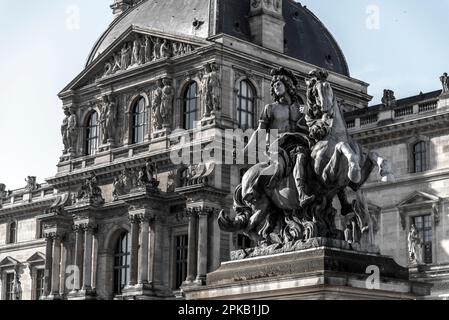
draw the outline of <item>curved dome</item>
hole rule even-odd
[[[250,10],[250,0],[217,0],[217,9],[210,5],[214,1],[200,0],[144,0],[114,20],[110,26],[97,42],[88,58],[87,64],[89,64],[106,49],[123,33],[133,25],[171,34],[202,38],[205,39],[215,34],[224,33],[251,42],[251,34],[247,17]],[[285,30],[285,54],[292,57],[344,75],[349,76],[349,69],[345,58],[339,46],[331,34],[317,17],[305,7],[291,0],[283,0],[283,15],[286,23]],[[194,19],[204,22],[197,30],[192,26]],[[217,15],[210,12],[219,10]]]

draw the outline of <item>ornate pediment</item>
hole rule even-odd
[[[12,268],[16,267],[21,264],[20,263],[19,261],[13,258],[8,256],[9,257],[5,257],[0,263],[0,269],[8,268]]]
[[[152,31],[147,31],[134,26],[129,29],[121,36],[106,50],[85,70],[85,74],[77,81],[64,90],[71,89],[80,85],[83,86],[92,84],[102,79],[122,73],[129,70],[160,61],[187,55],[199,48],[202,43],[199,40],[165,34]]]
[[[423,209],[427,209],[433,216],[435,224],[438,224],[440,220],[440,215],[439,215],[442,198],[431,194],[419,191],[415,191],[407,197],[396,206],[398,209],[400,214],[402,227],[404,231],[406,228],[406,219],[409,212],[416,210]]]
[[[25,261],[31,265],[41,264],[45,263],[45,255],[39,252],[37,252],[34,254]]]
[[[437,196],[431,194],[419,191],[415,191],[398,204],[397,207],[400,208],[426,204],[431,204],[437,202],[438,202],[442,199]]]

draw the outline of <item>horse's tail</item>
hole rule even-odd
[[[243,230],[248,226],[249,221],[249,217],[251,210],[243,201],[242,196],[242,185],[239,185],[236,189],[234,195],[234,209],[237,213],[233,220],[226,216],[223,210],[220,213],[218,219],[218,223],[221,230],[227,232],[235,232]]]

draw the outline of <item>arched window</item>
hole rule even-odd
[[[129,278],[130,274],[130,246],[131,246],[128,232],[122,233],[117,242],[114,254],[114,294],[121,294],[123,289],[128,283]]]
[[[98,120],[98,116],[97,112],[93,112],[89,117],[87,122],[86,135],[85,145],[86,155],[94,155],[98,147],[99,135]]]
[[[199,103],[198,102],[198,86],[196,82],[191,82],[186,88],[184,92],[183,99],[183,129],[188,130],[195,128],[195,121],[197,121],[199,112],[198,107]]]
[[[423,172],[427,170],[427,153],[426,142],[422,141],[417,143],[416,143],[413,148],[413,153],[414,163],[415,173]]]
[[[251,84],[246,80],[242,80],[239,86],[238,97],[237,116],[237,120],[240,128],[244,130],[254,127],[255,105],[255,95],[254,90]]]
[[[132,144],[140,143],[144,142],[145,137],[148,133],[148,116],[145,104],[145,100],[142,96],[136,102],[133,108],[132,113]]]
[[[11,244],[12,244],[16,243],[17,235],[17,223],[15,222],[11,222],[9,225],[9,234],[8,243]]]

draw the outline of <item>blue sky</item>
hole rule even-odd
[[[63,115],[57,93],[82,70],[91,47],[112,20],[112,14],[109,6],[113,0],[39,0],[22,0],[18,1],[0,0],[0,37],[2,41],[0,52],[0,183],[5,183],[9,189],[25,187],[24,178],[29,175],[37,176],[40,181],[56,174],[56,164],[61,155],[62,145],[60,127]],[[449,9],[449,0],[436,0],[424,2],[417,0],[309,0],[300,2],[309,8],[321,19],[337,40],[346,56],[352,76],[370,83],[370,94],[374,96],[373,103],[379,102],[384,87],[395,90],[397,98],[440,89],[439,76],[445,71],[449,71],[449,20],[447,16]],[[379,14],[378,26],[367,28],[367,19],[372,22],[373,6]]]

